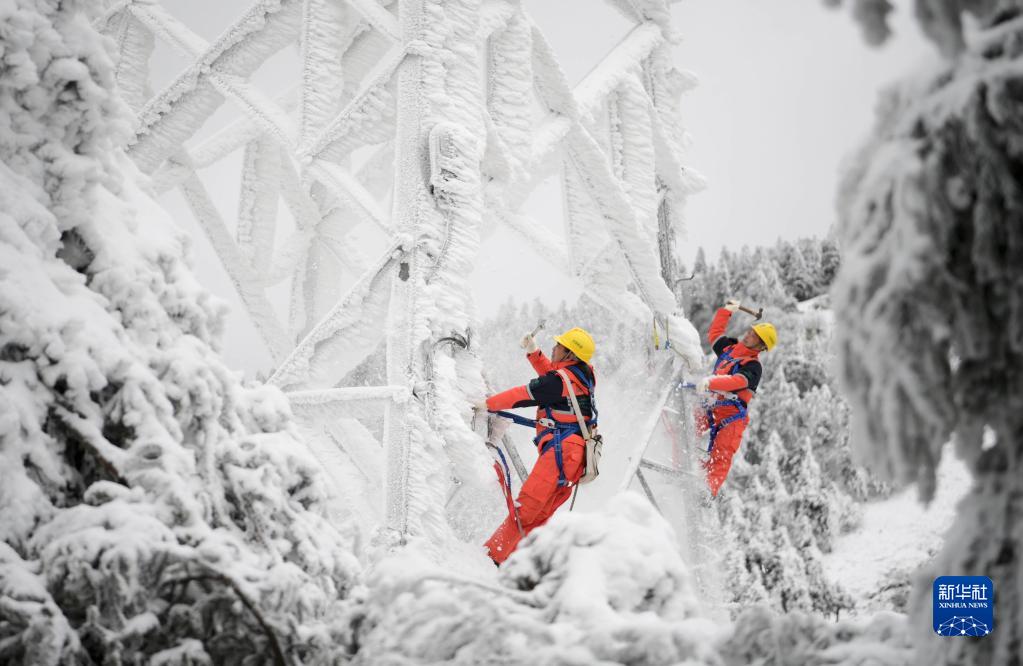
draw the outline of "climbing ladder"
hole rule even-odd
[[[645,427],[632,442],[623,474],[618,481],[618,490],[632,489],[642,492],[674,528],[681,553],[689,565],[703,598],[709,603],[721,602],[720,595],[724,588],[720,579],[719,525],[716,512],[710,503],[702,462],[705,456],[706,436],[696,435],[693,415],[695,409],[702,408],[698,398],[691,391],[679,389],[678,374],[686,371],[673,365],[671,378],[663,383],[663,389],[645,421]]]

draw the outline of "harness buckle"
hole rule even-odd
[[[540,418],[536,420],[537,424],[547,429],[553,429],[557,427],[557,423],[554,419],[546,418]]]

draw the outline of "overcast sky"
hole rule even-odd
[[[913,21],[908,1],[895,0],[894,40],[879,49],[867,47],[847,9],[829,9],[819,0],[682,0],[672,6],[674,25],[683,40],[674,50],[676,67],[695,73],[701,84],[684,97],[682,120],[693,140],[684,162],[707,177],[709,188],[691,199],[687,214],[689,242],[682,255],[689,260],[700,245],[715,255],[724,243],[772,244],[779,238],[824,234],[835,218],[833,205],[841,161],[870,130],[878,88],[907,73],[932,54]],[[526,4],[557,51],[570,80],[579,81],[599,57],[623,37],[629,26],[607,3],[590,0],[526,0]],[[585,29],[561,29],[581,22],[580,13],[585,13]]]
[[[896,3],[896,39],[880,50],[866,46],[847,10],[827,10],[820,0],[683,0],[672,6],[675,28],[682,38],[674,53],[676,66],[697,74],[701,85],[684,97],[681,120],[693,139],[684,161],[708,179],[709,188],[691,199],[687,211],[687,241],[680,250],[687,262],[701,245],[714,256],[723,245],[772,244],[776,239],[825,234],[835,219],[834,200],[841,161],[869,131],[878,88],[910,71],[931,52],[910,19],[906,1]],[[508,299],[574,302],[584,287],[539,257],[511,231],[496,229],[483,240],[481,260],[470,282],[480,316],[489,317]],[[525,0],[525,5],[551,43],[570,82],[577,83],[632,27],[610,4],[599,0]],[[162,199],[196,239],[197,272],[205,284],[234,305],[228,324],[226,356],[235,367],[266,367],[269,362],[222,268],[176,192]],[[206,39],[213,40],[251,4],[246,0],[164,0],[164,5]],[[201,173],[227,222],[233,226],[236,209],[241,155],[235,155]],[[560,185],[554,177],[537,189],[523,210],[552,229],[560,227],[561,205]],[[293,80],[300,62],[292,48],[271,58],[253,80],[266,90],[279,90]],[[152,82],[157,90],[171,81],[187,62],[158,40],[153,59]],[[197,137],[207,136],[239,113],[227,104],[208,121]]]
[[[835,219],[834,200],[842,160],[870,130],[878,88],[905,75],[933,53],[913,22],[909,1],[895,0],[894,39],[878,50],[865,45],[847,9],[827,9],[820,0],[684,0],[673,7],[674,23],[684,39],[675,50],[676,65],[699,75],[700,86],[685,97],[683,122],[693,137],[687,162],[709,179],[709,189],[692,198],[688,209],[690,248],[702,246],[715,253],[725,243],[771,244],[779,238],[824,234]]]

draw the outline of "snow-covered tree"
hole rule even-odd
[[[820,466],[822,477],[833,483],[853,502],[862,502],[868,499],[886,496],[890,492],[890,488],[854,461],[849,441],[849,406],[837,395],[829,383],[803,392],[802,403],[808,419],[803,427],[805,435],[813,442],[815,458]],[[840,515],[843,533],[858,522],[859,518],[857,511],[850,513],[851,507],[847,505]]]
[[[753,307],[764,307],[765,311],[771,308],[789,309],[794,306],[795,299],[787,289],[780,276],[777,265],[762,249],[758,248],[745,263],[748,268],[740,275],[735,276],[735,295]],[[750,254],[744,251],[743,255]]]
[[[762,443],[759,462],[753,465],[739,461],[719,499],[719,514],[728,552],[735,554],[727,560],[729,589],[734,600],[743,608],[752,603],[767,603],[780,612],[800,610],[832,615],[852,605],[851,598],[824,575],[821,562],[822,550],[830,550],[831,539],[838,529],[831,519],[835,512],[834,492],[825,492],[831,486],[822,481],[807,442],[799,446],[787,446],[773,430],[765,447]]]
[[[854,444],[860,458],[898,482],[917,482],[923,500],[933,497],[943,446],[950,438],[974,474],[973,488],[963,501],[945,547],[932,564],[930,573],[991,576],[998,591],[997,630],[981,641],[920,641],[919,664],[978,664],[1013,663],[1023,642],[1023,616],[1020,542],[1023,536],[1017,501],[1023,491],[1023,386],[1019,369],[1023,364],[1023,126],[1019,122],[1023,108],[1023,7],[1020,2],[917,2],[920,23],[949,61],[932,75],[907,81],[885,93],[871,141],[861,152],[846,178],[841,199],[843,263],[834,290],[842,381],[853,410]],[[933,638],[930,622],[930,580],[920,579],[911,603],[918,636]],[[971,12],[976,26],[968,40],[962,30],[963,10]]]
[[[787,292],[800,301],[816,296],[817,280],[799,247],[795,244],[785,241],[779,241],[774,250],[777,256],[778,268],[780,276]]]
[[[126,142],[127,116],[113,90],[113,67],[104,42],[90,25],[98,10],[94,3],[11,0],[0,12],[4,67],[0,69],[0,391],[0,662],[7,664],[124,663],[235,663],[338,660],[347,650],[340,611],[358,570],[345,538],[324,517],[324,487],[296,437],[287,403],[277,390],[243,385],[215,354],[224,310],[197,284],[185,262],[186,240],[141,188],[139,176],[120,148]]]
[[[694,264],[694,280],[681,283],[680,291],[686,315],[698,330],[705,331],[716,309],[728,298],[737,297],[751,305],[763,308],[773,318],[778,310],[790,310],[796,302],[822,296],[829,287],[839,263],[838,248],[832,239],[803,238],[796,241],[780,241],[773,247],[752,249],[748,247],[724,249],[716,262],[707,262],[704,251],[698,250]]]
[[[826,293],[832,284],[840,266],[841,260],[840,252],[837,243],[831,236],[822,241],[821,250],[820,279],[820,288],[821,293]]]
[[[827,621],[811,614],[797,612],[780,615],[761,605],[745,610],[736,620],[734,633],[722,649],[722,655],[729,666],[760,664],[767,666],[781,666],[791,664],[842,664],[862,666],[904,666],[912,661],[913,651],[905,616],[890,612],[880,612],[865,620]]]
[[[728,298],[732,296],[736,285],[730,258],[731,254],[727,248],[722,250],[721,255],[710,273],[710,279],[706,293],[711,305],[711,314]]]
[[[703,331],[709,323],[713,314],[717,296],[713,291],[714,276],[711,274],[712,266],[707,262],[704,250],[700,248],[697,252],[692,269],[693,279],[681,282],[679,290],[686,317],[694,324],[698,331]]]

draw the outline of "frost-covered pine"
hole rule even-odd
[[[342,537],[322,518],[320,482],[293,432],[287,403],[277,390],[247,387],[221,363],[214,349],[223,311],[195,281],[185,262],[185,239],[140,187],[141,179],[120,148],[127,138],[127,114],[113,92],[113,67],[104,42],[91,26],[97,6],[86,2],[10,0],[0,10],[4,68],[0,68],[0,412],[0,662],[5,664],[132,663],[268,663],[332,661],[348,648],[338,614],[357,567]]]
[[[953,438],[958,453],[974,473],[973,489],[960,503],[956,521],[929,573],[919,578],[912,606],[920,642],[920,664],[1008,664],[1018,659],[1023,632],[1019,499],[1023,492],[1023,236],[1023,14],[1020,2],[931,2],[926,26],[945,54],[959,54],[932,76],[911,80],[885,95],[871,142],[859,156],[843,187],[841,239],[844,259],[834,291],[842,379],[854,411],[854,437],[860,458],[900,482],[917,481],[924,501],[933,496],[943,444]],[[933,641],[930,610],[932,577],[946,574],[991,576],[997,599],[996,630],[983,640]],[[979,28],[967,42],[961,34],[959,10],[967,3],[975,12]]]
[[[709,293],[712,286],[712,277],[709,273],[713,266],[707,262],[704,249],[700,248],[695,256],[692,271],[692,279],[679,283],[679,290],[681,294],[681,301],[687,317],[701,334],[705,331],[712,317],[717,300],[710,297]]]
[[[817,280],[811,268],[815,263],[807,262],[799,246],[790,242],[779,241],[774,251],[778,256],[778,270],[786,291],[798,301],[806,300],[816,295]]]
[[[819,293],[826,293],[832,284],[840,266],[841,258],[837,242],[830,236],[821,244],[821,251],[820,280],[819,284],[820,288]]]
[[[735,632],[721,650],[728,665],[765,664],[777,665],[786,664],[840,664],[850,666],[904,666],[912,660],[913,650],[908,635],[905,616],[890,612],[880,612],[866,619],[831,622],[810,614],[796,612],[783,615],[776,614],[763,607],[753,607],[744,611],[734,624]]]
[[[745,302],[751,307],[762,307],[766,304],[788,309],[794,306],[795,300],[787,291],[779,275],[778,270],[774,262],[767,259],[762,252],[758,252],[751,259],[751,268],[741,273],[742,277],[734,288],[733,295]]]

